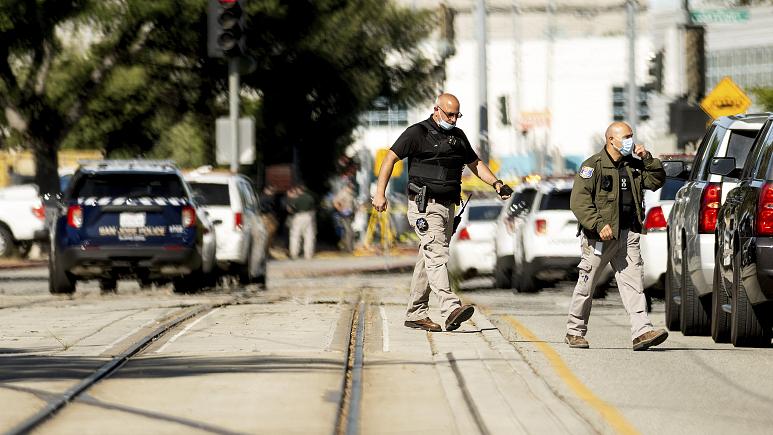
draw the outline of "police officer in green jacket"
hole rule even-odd
[[[571,197],[570,206],[578,221],[578,233],[581,237],[582,253],[579,265],[579,277],[572,297],[565,341],[571,348],[588,348],[589,344],[585,337],[590,314],[596,273],[610,263],[614,271],[618,287],[624,306],[630,317],[633,350],[642,350],[663,343],[669,334],[663,329],[655,330],[647,315],[645,296],[643,292],[643,262],[640,250],[640,236],[646,232],[643,225],[643,189],[656,190],[664,185],[665,175],[661,162],[640,144],[634,145],[632,128],[624,122],[614,122],[606,129],[604,149],[583,162],[574,182]]]

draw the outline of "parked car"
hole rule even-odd
[[[38,193],[37,186],[30,184],[0,188],[0,257],[7,257],[17,253],[26,253],[34,241],[45,241],[45,210]]]
[[[453,275],[465,278],[469,278],[480,275],[489,275],[493,273],[496,260],[494,236],[496,225],[496,220],[504,203],[498,199],[471,199],[461,216],[460,224],[450,240],[450,258],[448,264],[449,272]]]
[[[670,214],[676,193],[685,183],[684,179],[668,178],[663,187],[655,191],[644,190],[645,216],[644,226],[648,233],[641,238],[641,252],[644,263],[644,274],[643,281],[644,287],[650,294],[655,288],[659,297],[663,296],[665,282],[667,241],[667,218]],[[691,161],[695,156],[681,155],[660,156],[661,160],[683,159]],[[691,165],[689,163],[687,171]]]
[[[577,236],[578,222],[570,208],[570,198],[573,180],[555,180],[540,183],[532,203],[519,209],[516,216],[513,241],[514,263],[512,279],[514,287],[521,292],[532,292],[538,290],[542,280],[548,279],[545,274],[550,273],[554,278],[557,271],[561,275],[575,271],[580,259],[581,252]]]
[[[512,240],[514,233],[516,224],[515,220],[521,218],[525,209],[531,206],[538,190],[535,184],[528,184],[522,184],[516,187],[513,195],[506,202],[496,220],[495,241],[495,249],[496,261],[494,270],[495,286],[498,288],[511,288],[514,261],[513,256],[513,245]]]
[[[748,156],[714,158],[711,162],[711,173],[720,176],[738,178],[737,186],[729,191],[718,214],[715,241],[715,270],[712,294],[711,329],[712,337],[717,343],[730,341],[736,346],[770,346],[773,335],[773,246],[773,114],[765,123]]]
[[[221,273],[237,276],[241,284],[256,283],[262,285],[266,285],[267,257],[267,232],[260,214],[258,198],[248,177],[227,173],[211,172],[211,168],[201,168],[185,175],[197,199],[214,223],[217,241],[216,260]]]
[[[211,283],[211,273],[215,265],[216,242],[214,228],[201,207],[194,201],[189,187],[178,170],[171,162],[134,160],[105,160],[84,163],[77,170],[54,211],[49,260],[49,288],[52,293],[73,293],[79,280],[98,279],[102,291],[115,291],[118,278],[136,278],[143,282],[158,280],[172,280],[175,292],[191,292]]]
[[[711,293],[714,268],[714,235],[718,210],[728,191],[738,184],[735,178],[711,174],[708,169],[712,159],[719,157],[733,157],[742,167],[753,141],[768,115],[754,114],[718,118],[712,123],[701,142],[685,185],[678,191],[668,220],[667,241],[668,245],[666,290],[666,326],[672,330],[681,330],[684,335],[708,335],[710,331]]]

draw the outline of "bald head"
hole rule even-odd
[[[622,149],[622,140],[629,137],[632,137],[633,132],[630,126],[624,122],[617,121],[610,124],[606,130],[605,135],[606,147],[607,151],[614,160],[619,160],[622,156],[619,149]]]
[[[449,93],[443,93],[438,96],[436,100],[433,114],[433,118],[436,123],[440,124],[442,121],[449,124],[454,125],[461,116],[460,112],[460,102],[455,96]]]

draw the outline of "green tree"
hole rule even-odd
[[[768,111],[773,111],[773,88],[756,88],[752,90],[752,91],[756,97],[758,104],[763,107],[763,110]]]
[[[4,144],[30,147],[36,159],[36,181],[43,192],[56,192],[57,151],[60,147],[103,148],[109,156],[175,157],[185,166],[213,161],[214,118],[225,114],[226,62],[206,57],[206,0],[121,0],[107,3],[90,0],[0,0],[0,138]],[[350,141],[360,115],[377,96],[385,96],[397,102],[414,102],[429,95],[440,70],[421,53],[419,45],[431,32],[431,15],[394,7],[393,3],[373,0],[254,0],[247,3],[249,53],[258,62],[256,71],[242,78],[245,108],[257,118],[259,154],[268,162],[289,162],[296,148],[305,182],[320,191],[339,153]]]

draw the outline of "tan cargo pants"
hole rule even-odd
[[[620,233],[620,238],[602,242],[601,252],[598,251],[595,240],[588,240],[583,234],[581,238],[582,246],[582,257],[578,266],[579,272],[578,280],[573,293],[567,325],[567,334],[583,336],[587,333],[587,326],[591,310],[592,296],[596,283],[596,272],[610,263],[615,273],[617,284],[623,304],[630,318],[632,340],[645,332],[654,330],[653,326],[647,315],[645,296],[643,292],[643,262],[640,250],[640,234],[623,229]]]
[[[410,298],[407,310],[406,320],[411,321],[421,320],[428,317],[429,299],[430,292],[434,292],[440,303],[441,314],[444,319],[462,304],[460,300],[451,290],[447,266],[449,255],[449,243],[452,233],[455,205],[447,206],[437,203],[428,203],[426,213],[419,213],[415,201],[409,201],[407,216],[410,224],[420,239],[419,251],[412,278]],[[425,218],[430,227],[425,231],[421,231],[416,225],[416,221],[420,218]]]

